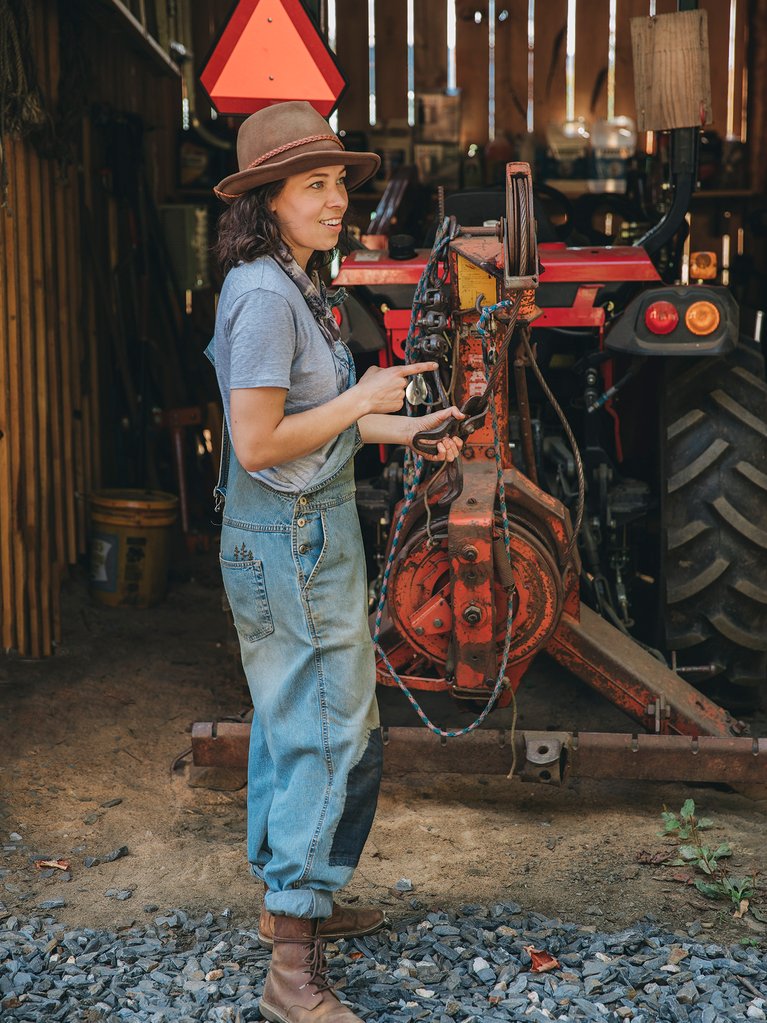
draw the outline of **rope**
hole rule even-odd
[[[470,725],[454,730],[440,728],[430,720],[391,663],[379,642],[381,626],[391,572],[399,545],[402,527],[413,504],[424,466],[423,458],[416,456],[412,473],[406,473],[405,496],[395,528],[383,576],[376,614],[373,639],[377,652],[392,678],[406,697],[425,727],[442,738],[453,738],[468,734],[481,726],[496,703],[504,687],[508,685],[506,671],[513,632],[513,609],[514,591],[509,592],[506,626],[501,663],[494,687],[483,710]],[[429,260],[416,288],[410,325],[405,346],[406,360],[410,361],[415,332],[426,289],[436,271],[442,250],[450,235],[450,222],[447,218],[440,225]],[[505,501],[499,434],[494,402],[491,401],[498,492],[501,503],[505,551],[511,563],[510,528]],[[483,308],[477,328],[481,335],[486,368],[489,374],[485,326],[495,310],[512,306],[516,300],[505,300],[495,305]],[[512,771],[515,763],[514,732],[516,725],[516,703],[514,699],[514,715],[512,735]]]
[[[268,151],[255,159],[248,164],[245,170],[255,169],[267,161],[273,158],[298,147],[321,141],[330,141],[335,143],[342,151],[344,147],[336,135],[330,134],[317,134],[298,139],[284,144],[274,149]]]

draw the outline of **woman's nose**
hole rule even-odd
[[[335,209],[341,208],[345,210],[348,204],[348,198],[345,189],[336,188],[332,194],[328,197],[328,205]]]

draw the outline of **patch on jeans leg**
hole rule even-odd
[[[333,841],[328,862],[332,866],[356,866],[358,862],[374,818],[383,765],[382,731],[378,728],[371,732],[366,749],[362,757],[348,775],[345,805]]]

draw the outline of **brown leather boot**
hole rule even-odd
[[[325,977],[326,966],[323,954],[317,919],[274,916],[272,958],[259,1007],[264,1018],[275,1023],[361,1023],[360,1018],[337,1000]]]
[[[329,941],[359,937],[375,933],[383,927],[387,921],[385,913],[377,909],[365,909],[357,910],[339,906],[333,903],[333,911],[331,916],[320,921],[319,926],[319,938]],[[261,911],[258,928],[258,940],[263,947],[272,948],[275,916],[268,911],[264,906]]]

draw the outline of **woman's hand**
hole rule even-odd
[[[387,368],[370,367],[352,389],[361,403],[362,409],[361,415],[398,412],[404,404],[405,392],[410,377],[417,374],[437,370],[437,362],[428,362],[408,365],[400,365]]]
[[[430,430],[441,425],[452,417],[458,421],[466,417],[456,406],[437,411],[421,417],[412,417],[407,419],[408,426],[412,424],[412,431],[407,445],[412,447],[412,441],[415,434],[425,430]],[[464,443],[460,437],[447,437],[437,443],[437,455],[427,455],[420,452],[415,452],[428,461],[454,461],[459,455]]]

